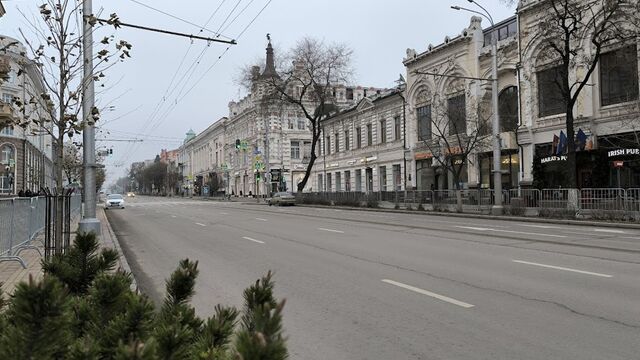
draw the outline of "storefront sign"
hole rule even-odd
[[[608,152],[608,157],[622,156],[631,155],[640,155],[640,149],[636,148],[634,149],[620,149],[612,150]]]
[[[544,164],[549,162],[558,161],[565,161],[567,160],[567,156],[563,156],[552,156],[546,157],[541,159],[541,163]]]
[[[613,162],[614,168],[622,168],[624,165],[624,161],[615,161]]]
[[[329,164],[328,167],[339,167],[339,163],[331,163],[333,164]]]
[[[464,162],[464,160],[462,159],[455,159],[453,163],[455,165],[462,165]]]
[[[419,152],[414,155],[415,160],[419,160],[430,159],[434,156],[433,155],[431,152]]]

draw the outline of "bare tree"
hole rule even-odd
[[[461,181],[466,162],[473,161],[471,155],[490,144],[489,132],[491,115],[486,106],[471,96],[462,81],[455,81],[445,90],[444,95],[437,93],[429,94],[429,105],[422,108],[425,113],[420,115],[419,124],[419,139],[432,155],[432,161],[451,175],[456,192],[457,203],[456,210],[462,213],[462,192]],[[469,119],[468,114],[474,114]]]
[[[91,110],[92,118],[82,120],[80,114],[84,87],[83,74],[82,39],[83,20],[92,25],[113,25],[116,29],[119,25],[119,20],[116,14],[111,14],[109,20],[103,23],[92,14],[81,14],[82,1],[46,0],[38,9],[40,19],[22,13],[30,28],[28,33],[19,28],[29,54],[21,54],[24,62],[19,70],[19,74],[29,73],[34,82],[24,82],[23,98],[14,98],[13,102],[19,109],[23,116],[15,119],[16,124],[26,129],[30,125],[34,125],[47,132],[53,137],[54,175],[58,194],[63,191],[64,142],[66,137],[71,138],[82,131],[85,121],[94,122],[99,119],[99,110],[95,107]],[[113,36],[107,36],[100,41],[100,47],[94,56],[93,80],[103,81],[105,71],[116,63],[116,59],[122,60],[129,56],[131,45],[123,40],[115,41]],[[56,230],[55,239],[57,252],[62,250],[62,207],[60,206],[55,216]]]
[[[301,182],[297,184],[297,191],[302,192],[306,185],[318,155],[316,151],[322,135],[321,121],[338,110],[338,103],[333,89],[336,85],[349,83],[352,75],[351,60],[352,50],[344,44],[327,44],[320,40],[311,38],[302,38],[289,52],[284,58],[289,61],[284,61],[277,75],[266,79],[268,86],[266,96],[270,101],[284,103],[296,108],[303,117],[308,121],[312,136],[309,160],[307,164],[305,174]]]
[[[568,183],[570,187],[578,188],[574,120],[574,108],[582,91],[589,83],[604,50],[611,45],[637,36],[637,21],[638,0],[591,0],[587,1],[569,0],[544,0],[543,7],[537,11],[540,20],[534,31],[542,36],[546,48],[540,56],[550,62],[557,64],[553,80],[561,98],[566,116]]]

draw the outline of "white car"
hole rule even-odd
[[[125,202],[123,196],[119,194],[108,194],[105,203],[105,209],[116,208],[124,209],[125,207]]]

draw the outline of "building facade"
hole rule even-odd
[[[3,76],[0,80],[0,153],[0,196],[10,196],[15,195],[22,190],[36,192],[42,187],[54,187],[52,155],[54,151],[53,147],[52,122],[42,126],[29,123],[22,127],[15,124],[23,123],[25,117],[14,103],[14,99],[25,99],[25,89],[35,89],[41,93],[46,92],[44,86],[35,69],[35,64],[25,56],[26,49],[18,40],[7,37],[3,37],[0,41],[0,72]],[[36,107],[29,105],[22,111],[27,112],[37,111]]]
[[[484,30],[481,26],[481,18],[473,16],[468,27],[455,37],[446,37],[443,43],[435,46],[429,45],[426,51],[419,53],[412,49],[407,49],[407,55],[403,62],[406,68],[407,90],[407,140],[410,147],[411,186],[417,190],[484,188],[493,188],[492,165],[492,151],[490,138],[492,113],[491,104],[491,72],[492,68],[491,36],[498,35],[498,80],[501,148],[502,180],[503,188],[510,189],[519,186],[519,156],[514,134],[518,124],[517,37],[516,17],[510,18]],[[459,176],[453,176],[455,172],[459,172]]]
[[[638,70],[640,66],[640,40],[635,27],[636,35],[610,42],[603,48],[595,70],[588,79],[588,85],[583,88],[573,109],[576,138],[577,181],[580,188],[640,188],[640,112]],[[562,139],[566,134],[565,111],[564,104],[558,102],[558,98],[562,98],[554,81],[560,61],[547,53],[547,43],[537,30],[551,15],[544,7],[549,5],[544,1],[534,0],[521,0],[519,6],[518,15],[520,51],[520,105],[522,116],[518,137],[523,153],[522,184],[540,187],[567,187],[566,144],[563,148]],[[577,50],[576,57],[591,58],[595,53],[594,45],[589,40],[590,33],[583,34],[584,44],[573,44]],[[572,82],[584,78],[588,64],[569,68],[569,77]],[[633,1],[623,5],[622,14],[638,14]],[[625,20],[616,24],[619,32],[636,24]],[[592,9],[586,15],[599,14],[599,9]]]
[[[188,134],[184,144],[179,149],[179,162],[183,176],[183,186],[194,188],[193,194],[202,195],[197,189],[200,182],[205,184],[214,177],[221,180],[220,189],[224,189],[227,194],[242,196],[260,196],[279,191],[297,191],[297,186],[303,178],[310,159],[312,136],[308,121],[298,106],[267,97],[269,83],[278,78],[275,66],[273,47],[269,41],[266,50],[266,61],[262,72],[258,66],[252,69],[251,92],[243,98],[229,103],[229,115],[213,124],[199,135]],[[379,93],[381,89],[336,85],[331,89],[335,94],[335,105],[340,108],[352,105],[370,94]],[[315,183],[310,178],[304,191],[312,191]]]
[[[356,105],[345,109],[321,122],[323,134],[320,145],[320,155],[314,165],[311,178],[313,185],[310,190],[331,192],[352,191],[362,192],[404,190],[407,183],[405,153],[406,146],[404,133],[405,109],[404,96],[402,90],[391,90],[363,98]]]

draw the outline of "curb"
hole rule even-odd
[[[640,229],[640,224],[618,223],[581,220],[555,219],[531,217],[501,216],[497,216],[477,214],[469,214],[449,212],[419,211],[372,208],[349,207],[343,206],[311,205],[313,204],[296,204],[296,206],[322,208],[338,208],[343,210],[362,211],[380,212],[389,213],[398,213],[418,215],[429,216],[440,216],[466,218],[509,221],[558,224],[565,225],[575,225],[601,227],[621,228],[632,229]]]
[[[119,241],[108,220],[105,213],[103,208],[100,208],[99,212],[102,212],[102,216],[104,220],[102,229],[104,234],[101,234],[101,237],[104,241],[106,237],[104,233],[105,228],[107,230],[108,236],[111,240],[111,247],[116,250],[119,255],[119,267],[131,275],[132,282],[131,285],[131,289],[135,291],[138,289],[137,282],[124,253],[119,243]]]

